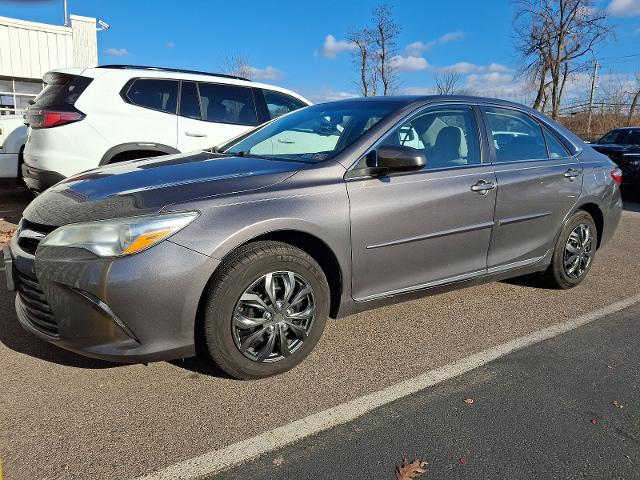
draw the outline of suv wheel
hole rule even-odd
[[[591,268],[596,251],[597,241],[597,230],[591,215],[584,211],[580,210],[571,216],[565,225],[556,243],[551,264],[545,273],[552,286],[563,289],[571,288],[581,283]]]
[[[241,247],[221,268],[207,293],[202,332],[206,352],[219,367],[231,376],[241,379],[253,379],[271,376],[287,371],[297,365],[312,351],[322,334],[329,311],[330,297],[328,284],[322,269],[314,259],[302,250],[281,242],[260,241]]]

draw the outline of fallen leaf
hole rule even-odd
[[[403,459],[401,463],[396,467],[396,480],[411,480],[416,478],[420,476],[427,471],[424,468],[428,463],[417,459],[409,463],[407,459]]]
[[[595,425],[599,424],[599,420],[595,419],[592,419],[591,422],[594,426]]]
[[[0,231],[0,244],[4,245],[9,243],[15,231],[15,229],[11,229],[4,231]]]
[[[284,458],[281,456],[280,456],[276,458],[272,461],[273,465],[280,466],[284,463]]]
[[[612,403],[615,407],[619,409],[623,409],[624,407],[625,406],[617,402],[617,400],[614,400]]]
[[[466,398],[465,400],[464,398],[464,403],[467,404],[472,404],[474,403],[474,399],[470,398]]]
[[[459,463],[462,465],[466,465],[467,463],[466,459],[463,457],[462,457],[459,459]]]

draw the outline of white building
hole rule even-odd
[[[92,67],[98,64],[96,18],[70,15],[71,27],[32,22],[4,17],[0,17],[0,114],[22,113],[28,104],[43,88],[42,77],[46,72],[53,69],[69,67]]]

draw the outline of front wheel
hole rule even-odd
[[[329,311],[329,288],[323,270],[314,259],[302,250],[281,242],[255,242],[242,247],[223,264],[207,293],[202,333],[206,352],[219,367],[231,376],[241,379],[253,379],[266,377],[285,372],[300,363],[314,348],[322,334]]]
[[[593,219],[589,213],[579,210],[572,215],[566,223],[557,241],[554,251],[552,261],[545,274],[551,285],[563,289],[571,288],[582,282],[588,273],[592,265],[596,251],[597,243],[597,230]]]

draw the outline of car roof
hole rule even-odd
[[[476,96],[454,95],[392,95],[388,96],[358,97],[342,99],[325,103],[338,103],[342,102],[346,103],[355,101],[362,102],[392,102],[407,105],[415,104],[447,102],[470,103],[486,103],[490,104],[517,108],[527,110],[531,110],[530,108],[518,103],[500,99]]]
[[[52,70],[52,72],[63,73],[86,76],[93,78],[99,78],[106,75],[116,75],[125,79],[140,77],[198,81],[203,82],[211,82],[250,87],[259,88],[282,93],[298,99],[309,105],[313,103],[309,100],[297,93],[285,88],[263,83],[261,83],[230,75],[161,67],[128,65],[104,65],[102,66],[84,68],[76,67],[65,68]]]

